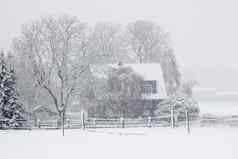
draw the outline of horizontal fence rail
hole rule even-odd
[[[119,128],[154,127],[174,127],[187,126],[188,122],[185,118],[179,119],[179,118],[175,116],[171,117],[171,115],[167,115],[163,116],[152,117],[134,118],[88,118],[83,120],[73,120],[65,119],[64,122],[56,120],[43,121],[37,120],[24,120],[20,121],[20,126],[13,128],[16,129],[59,129],[64,127],[64,129],[76,129],[99,128]],[[221,125],[234,126],[238,126],[238,117],[196,117],[192,115],[194,114],[190,114],[189,117],[189,125],[194,126],[214,126]],[[4,121],[0,121],[0,125],[0,129],[5,129],[1,126],[4,122]],[[172,121],[173,118],[173,123]]]

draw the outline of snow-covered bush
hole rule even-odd
[[[191,117],[195,118],[198,117],[199,113],[198,103],[196,101],[192,96],[187,95],[183,93],[176,93],[158,104],[157,109],[154,113],[158,116],[169,115],[171,114],[171,110],[173,110],[174,116],[177,116],[179,120],[184,120],[186,116],[185,112],[188,111]]]

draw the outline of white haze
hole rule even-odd
[[[181,68],[188,78],[194,78],[199,82],[201,87],[213,87],[228,91],[238,91],[236,80],[231,80],[234,74],[238,70],[237,55],[238,49],[237,45],[238,37],[238,23],[237,18],[238,12],[237,8],[238,2],[235,0],[182,0],[178,1],[172,0],[96,0],[18,0],[0,0],[0,48],[10,48],[11,39],[19,35],[21,24],[25,23],[32,19],[47,15],[56,15],[67,14],[76,16],[83,21],[92,24],[99,21],[110,21],[122,24],[126,24],[137,19],[144,19],[151,20],[162,26],[166,31],[170,33],[176,55]],[[218,71],[222,69],[226,70],[213,77],[213,70]],[[229,87],[226,86],[229,82]]]

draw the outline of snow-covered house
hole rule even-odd
[[[163,76],[162,70],[160,64],[156,63],[146,63],[144,64],[125,64],[125,66],[130,67],[131,67],[133,71],[142,77],[143,77],[144,81],[143,86],[143,98],[146,100],[158,100],[165,99],[167,95],[166,93],[165,82]]]
[[[126,63],[124,64],[112,64],[104,66],[98,66],[93,68],[93,74],[96,76],[100,78],[107,78],[107,72],[109,71],[109,67],[110,68],[129,67],[137,74],[141,76],[144,80],[143,85],[143,91],[142,96],[144,103],[144,105],[153,109],[159,102],[167,97],[164,78],[163,79],[163,74],[160,63],[142,63],[138,64],[132,63]]]

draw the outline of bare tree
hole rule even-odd
[[[124,58],[123,53],[125,53],[125,43],[122,39],[122,35],[120,30],[120,26],[115,24],[109,23],[101,23],[103,22],[99,23],[89,29],[88,40],[88,51],[90,52],[98,58],[97,61],[99,63],[105,64],[110,63],[115,63]]]
[[[189,96],[189,97],[193,97],[193,88],[197,85],[199,84],[195,81],[193,80],[192,80],[182,83],[180,90],[181,92]]]
[[[148,21],[139,20],[135,22],[128,25],[126,34],[128,41],[130,57],[135,61],[140,63],[157,62],[161,63],[162,68],[167,88],[167,92],[170,94],[174,92],[179,87],[180,83],[180,72],[179,72],[176,59],[170,45],[168,33],[164,32],[162,28],[158,25],[152,22]]]
[[[163,74],[165,81],[167,92],[170,95],[174,94],[180,87],[181,85],[181,74],[178,67],[177,61],[172,49],[170,49],[163,52],[162,53],[162,57],[161,55],[159,62],[160,60],[162,71],[163,69]]]
[[[23,26],[21,36],[14,41],[14,50],[19,57],[24,61],[27,66],[28,71],[36,85],[45,90],[51,98],[60,117],[64,114],[72,98],[77,92],[79,88],[79,83],[84,72],[88,70],[90,56],[87,51],[87,42],[84,30],[86,29],[86,25],[80,22],[76,17],[63,16],[58,18],[50,17],[43,18],[39,20],[33,21]]]
[[[129,40],[128,41],[133,54],[134,54],[135,58],[139,63],[143,63],[150,62],[154,59],[155,55],[158,56],[158,50],[161,50],[166,48],[168,44],[168,35],[157,25],[149,21],[145,21],[139,20],[127,26]]]

